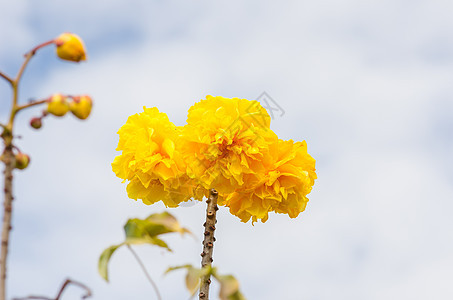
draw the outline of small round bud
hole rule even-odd
[[[20,152],[15,155],[15,168],[22,170],[28,167],[28,166],[30,162],[30,157],[26,154]]]
[[[56,51],[58,57],[64,60],[72,61],[74,62],[78,62],[82,60],[86,60],[86,55],[85,48],[83,42],[79,36],[75,34],[69,33],[63,33],[57,37],[54,41],[56,46],[57,46]]]
[[[30,122],[31,127],[35,129],[40,129],[42,126],[42,122],[41,118],[35,117],[31,119]]]
[[[47,112],[56,116],[63,116],[67,113],[69,109],[69,105],[66,99],[66,97],[61,94],[55,94],[50,97],[49,102],[47,108]]]
[[[92,107],[92,101],[91,97],[87,95],[82,95],[84,96],[73,97],[73,101],[70,102],[70,109],[73,114],[78,118],[83,120],[87,118],[90,114]]]

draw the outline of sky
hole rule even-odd
[[[296,220],[284,215],[271,214],[267,223],[242,223],[225,208],[219,210],[213,261],[221,274],[235,274],[247,299],[273,300],[376,299],[453,299],[453,88],[453,3],[447,0],[293,1],[245,1],[113,0],[108,2],[80,0],[54,1],[12,1],[0,0],[0,70],[13,76],[21,64],[24,53],[39,43],[52,39],[62,32],[75,32],[85,41],[89,59],[79,65],[58,60],[52,47],[40,50],[26,69],[20,92],[20,101],[45,98],[53,93],[90,94],[94,100],[92,115],[84,123],[71,117],[45,119],[43,128],[37,132],[28,126],[29,119],[40,114],[39,108],[21,112],[17,120],[18,147],[32,157],[29,169],[15,173],[15,196],[8,283],[9,298],[30,295],[54,295],[67,276],[92,288],[94,299],[155,299],[152,289],[128,249],[120,249],[110,261],[110,283],[105,283],[97,273],[97,260],[102,250],[124,239],[122,227],[128,218],[142,217],[165,210],[162,204],[150,206],[128,199],[125,187],[111,170],[118,138],[116,133],[130,115],[141,112],[144,107],[157,107],[177,125],[184,125],[189,107],[209,95],[255,99],[265,91],[285,112],[272,117],[271,127],[280,138],[307,142],[309,153],[316,159],[317,179],[306,210]],[[196,237],[167,236],[166,240],[174,252],[169,253],[151,246],[135,247],[166,299],[188,299],[182,272],[162,276],[167,267],[189,263],[199,266],[205,204],[196,203],[170,210]],[[0,82],[0,119],[6,120],[11,95],[7,82]],[[80,299],[80,289],[68,289],[64,299]]]

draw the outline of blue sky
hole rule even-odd
[[[119,251],[111,261],[111,282],[107,285],[96,273],[97,258],[104,248],[123,239],[122,226],[129,217],[143,217],[163,209],[163,205],[147,206],[127,198],[124,184],[113,175],[110,164],[116,154],[117,131],[130,115],[142,111],[143,106],[156,106],[178,125],[184,125],[188,107],[208,94],[253,99],[265,91],[285,110],[285,115],[272,120],[272,128],[282,139],[307,140],[309,153],[317,160],[318,177],[306,211],[295,220],[282,215],[272,215],[266,224],[243,224],[225,209],[220,210],[214,262],[222,272],[236,274],[248,299],[449,299],[453,297],[453,184],[453,84],[453,23],[451,19],[452,3],[448,1],[281,1],[109,1],[108,6],[102,1],[1,1],[0,6],[0,70],[13,74],[20,65],[23,53],[37,44],[50,39],[65,31],[76,32],[86,41],[89,61],[79,64],[57,61],[52,48],[42,50],[32,61],[24,77],[20,100],[45,97],[55,92],[91,94],[95,102],[92,116],[85,123],[68,116],[63,119],[47,118],[41,131],[29,130],[27,123],[39,110],[23,112],[19,117],[17,131],[23,138],[17,144],[32,156],[31,168],[16,174],[14,225],[10,261],[9,294],[14,297],[35,294],[52,295],[67,275],[90,286],[96,299],[151,299],[152,291],[129,252]],[[167,240],[174,250],[173,255],[145,246],[137,248],[160,287],[165,299],[187,299],[182,274],[161,275],[167,266],[188,263],[198,265],[204,204],[170,210],[200,239],[171,237]],[[6,83],[0,81],[0,117],[5,118],[10,94]],[[78,299],[78,290],[70,290],[66,299]]]

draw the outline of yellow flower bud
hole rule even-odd
[[[26,154],[19,152],[19,153],[15,155],[15,168],[22,170],[28,167],[28,166],[30,162],[30,157]]]
[[[49,100],[49,102],[47,108],[47,112],[56,116],[63,116],[68,112],[69,108],[69,106],[66,100],[66,97],[60,94],[53,94]]]
[[[82,60],[86,60],[86,55],[85,48],[83,42],[80,37],[74,34],[70,33],[63,33],[54,40],[57,47],[56,50],[57,54],[61,59],[71,61],[78,62]]]
[[[92,107],[92,101],[91,97],[87,95],[85,95],[78,97],[74,97],[72,102],[70,102],[70,109],[73,114],[78,118],[83,120],[87,118],[90,114]]]

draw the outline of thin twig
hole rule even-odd
[[[71,284],[78,286],[83,289],[85,290],[86,294],[81,297],[81,299],[85,299],[88,298],[92,296],[92,292],[91,291],[88,287],[81,283],[70,279],[67,279],[62,286],[55,300],[60,300],[61,297],[65,288]]]
[[[30,296],[23,298],[15,298],[12,300],[27,300],[31,299],[50,300],[60,300],[62,295],[64,291],[70,284],[78,286],[86,291],[85,295],[81,296],[81,299],[85,299],[90,297],[92,296],[92,292],[91,291],[88,287],[81,283],[70,279],[66,279],[55,298],[51,298],[43,296]]]
[[[23,56],[28,56],[26,55],[30,54],[34,55],[36,52],[36,51],[45,46],[55,43],[55,40],[50,40],[48,41],[38,45],[31,50]]]
[[[25,59],[16,77],[11,83],[13,90],[13,97],[11,111],[9,119],[8,125],[11,129],[12,130],[14,119],[18,111],[18,86],[26,67],[28,64],[30,60],[34,55],[36,53],[33,51],[31,51],[25,55]],[[0,300],[2,300],[1,297]]]
[[[130,245],[127,245],[128,248],[132,253],[135,258],[139,264],[145,275],[148,280],[153,287],[157,296],[158,300],[162,300],[160,293],[156,284],[152,279],[146,269],[143,263],[137,254],[132,248]]]
[[[48,102],[48,99],[43,99],[45,100],[34,101],[27,104],[22,105],[17,107],[16,109],[16,113],[23,109],[27,108],[41,104]]]
[[[25,69],[29,62],[32,57],[34,56],[35,52],[30,52],[25,55],[25,59],[17,75],[15,80],[14,81],[16,85],[19,83],[22,76],[25,70]],[[18,102],[14,103],[17,104],[17,103]]]
[[[54,298],[50,298],[42,296],[27,296],[29,297],[21,298],[13,298],[13,300],[27,300],[31,299],[44,300],[55,300]]]
[[[206,221],[204,224],[205,229],[204,233],[203,248],[203,252],[201,253],[202,259],[202,267],[204,268],[212,265],[213,259],[213,248],[215,240],[214,233],[216,228],[215,225],[217,221],[216,218],[216,212],[218,209],[217,203],[218,193],[215,189],[211,189],[209,197],[206,202],[207,202],[206,217]],[[209,300],[209,289],[211,281],[210,278],[210,272],[201,279],[199,297],[200,300]]]
[[[19,82],[27,65],[30,60],[35,54],[37,50],[46,46],[54,43],[55,41],[56,40],[52,40],[45,42],[35,47],[24,55],[25,56],[25,60],[20,69],[19,70],[19,71],[14,82],[17,85]],[[14,103],[17,104],[17,102]]]
[[[3,78],[11,84],[13,83],[13,79],[8,76],[5,74],[1,72],[0,73],[0,77],[1,77]]]

